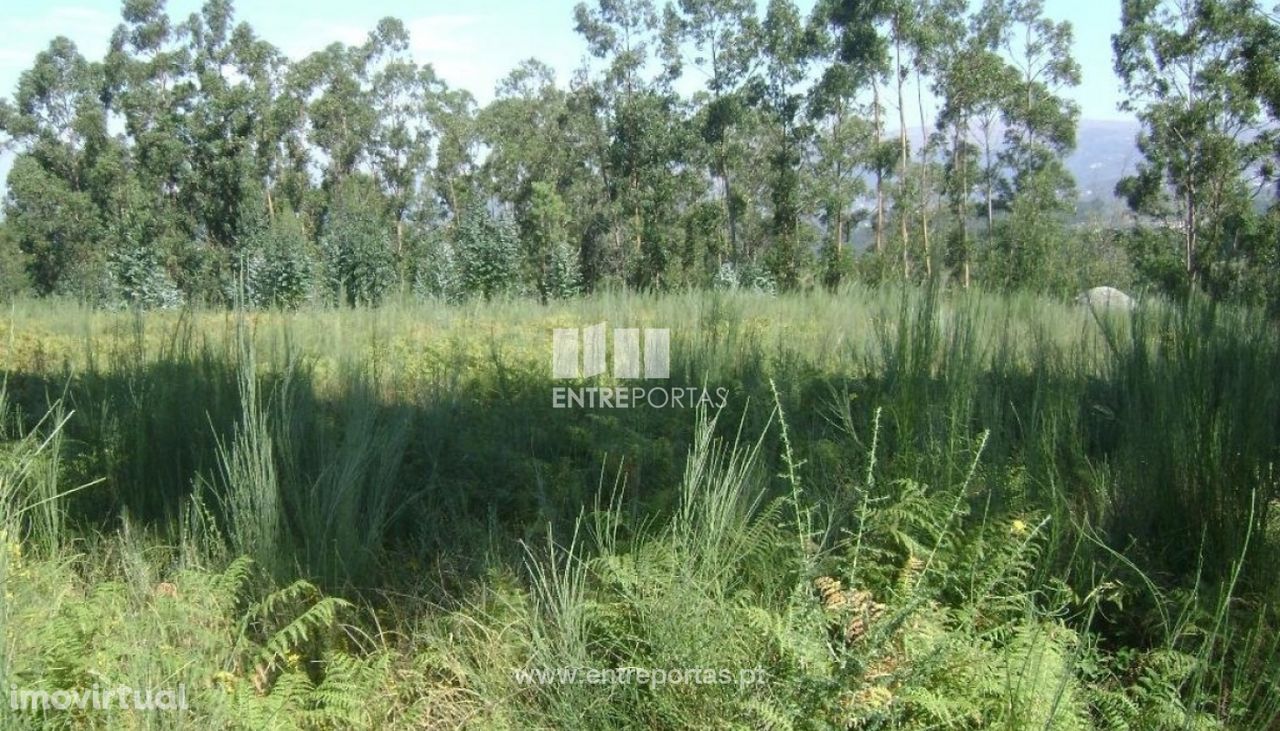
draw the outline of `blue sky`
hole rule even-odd
[[[583,44],[573,30],[572,9],[577,0],[277,0],[248,2],[237,2],[237,18],[249,21],[259,34],[296,58],[333,42],[359,43],[378,19],[390,15],[404,20],[410,31],[416,60],[433,64],[439,74],[452,85],[468,88],[482,103],[491,98],[495,84],[522,59],[536,57],[553,66],[563,82],[583,58]],[[119,22],[120,0],[6,0],[0,14],[0,26],[5,29],[4,45],[0,49],[0,94],[10,96],[22,71],[30,66],[32,59],[55,35],[67,35],[91,59],[101,58],[112,28]],[[1119,0],[1046,0],[1048,16],[1071,21],[1075,28],[1076,56],[1083,68],[1083,84],[1071,94],[1081,106],[1084,119],[1129,119],[1115,108],[1120,95],[1111,68],[1109,37],[1119,27]],[[203,0],[168,0],[169,17],[179,20],[198,10]],[[807,12],[814,0],[798,0],[799,5]]]

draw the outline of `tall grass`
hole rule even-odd
[[[66,555],[70,541],[131,530],[138,541],[181,547],[203,571],[248,555],[280,586],[300,578],[362,602],[366,630],[397,622],[378,652],[312,636],[288,646],[327,669],[326,646],[371,661],[430,648],[414,670],[431,689],[404,702],[439,724],[483,718],[495,725],[679,726],[705,714],[763,727],[816,714],[836,725],[977,725],[996,717],[1007,727],[1121,727],[1157,712],[1176,726],[1268,724],[1276,718],[1275,569],[1280,438],[1280,334],[1263,313],[1207,305],[1148,303],[1132,313],[1098,313],[1027,295],[857,287],[836,294],[610,293],[544,307],[522,301],[232,314],[202,312],[107,315],[42,304],[20,304],[3,353],[12,405],[0,506],[19,540],[45,556]],[[550,409],[549,331],[606,321],[613,326],[670,328],[673,386],[724,387],[731,398],[719,415],[676,409],[570,411]],[[514,670],[560,666],[741,667],[762,662],[775,677],[766,687],[661,692],[640,687],[516,686]],[[55,499],[59,492],[101,477],[105,484]]]

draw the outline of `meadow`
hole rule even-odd
[[[287,311],[105,311],[47,299],[14,302],[1,325],[0,609],[3,728],[188,729],[567,728],[936,729],[1273,729],[1280,723],[1280,593],[1275,584],[1280,526],[1280,328],[1263,311],[1201,302],[1146,301],[1133,312],[1103,312],[1030,294],[850,286],[836,292],[601,293],[548,305],[521,299]],[[596,325],[670,329],[670,387],[725,388],[724,408],[552,409],[551,331]],[[184,690],[183,710],[12,708],[19,692],[119,688]],[[605,374],[578,385],[627,385]]]

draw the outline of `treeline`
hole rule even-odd
[[[502,81],[486,107],[412,59],[405,25],[385,18],[359,46],[334,45],[294,61],[235,18],[230,0],[211,0],[185,21],[168,18],[163,0],[127,0],[103,60],[87,60],[67,38],[56,38],[21,78],[12,101],[0,101],[0,131],[16,151],[0,231],[0,286],[108,303],[162,306],[188,302],[294,306],[309,301],[374,303],[396,290],[449,299],[519,291],[551,299],[613,285],[655,289],[716,286],[786,289],[892,277],[1068,291],[1085,283],[1148,283],[1176,293],[1197,286],[1225,298],[1280,301],[1275,122],[1280,108],[1280,36],[1275,19],[1249,0],[1122,0],[1123,31],[1114,38],[1115,68],[1143,124],[1143,164],[1119,189],[1134,213],[1123,225],[1079,226],[1075,184],[1063,161],[1075,146],[1079,109],[1065,95],[1081,81],[1069,25],[1046,17],[1041,0],[822,0],[806,15],[790,0],[771,0],[761,15],[754,0],[601,0],[576,6],[573,20],[591,59],[564,84],[536,59],[523,62]],[[694,94],[681,94],[682,75],[702,81]]]

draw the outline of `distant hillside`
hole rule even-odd
[[[1133,173],[1140,154],[1136,146],[1136,139],[1141,126],[1135,121],[1082,120],[1077,134],[1077,149],[1067,160],[1068,168],[1076,179],[1082,203],[1097,200],[1108,202],[1114,200],[1114,186],[1123,177]],[[919,126],[907,131],[914,150],[921,138]],[[1002,128],[993,132],[997,142],[1002,138]],[[889,138],[897,137],[897,129],[886,132]]]
[[[1078,130],[1077,149],[1068,159],[1067,164],[1077,181],[1082,202],[1097,199],[1109,200],[1119,179],[1134,172],[1135,167],[1141,156],[1136,146],[1136,140],[1140,127],[1137,122],[1084,120]]]

